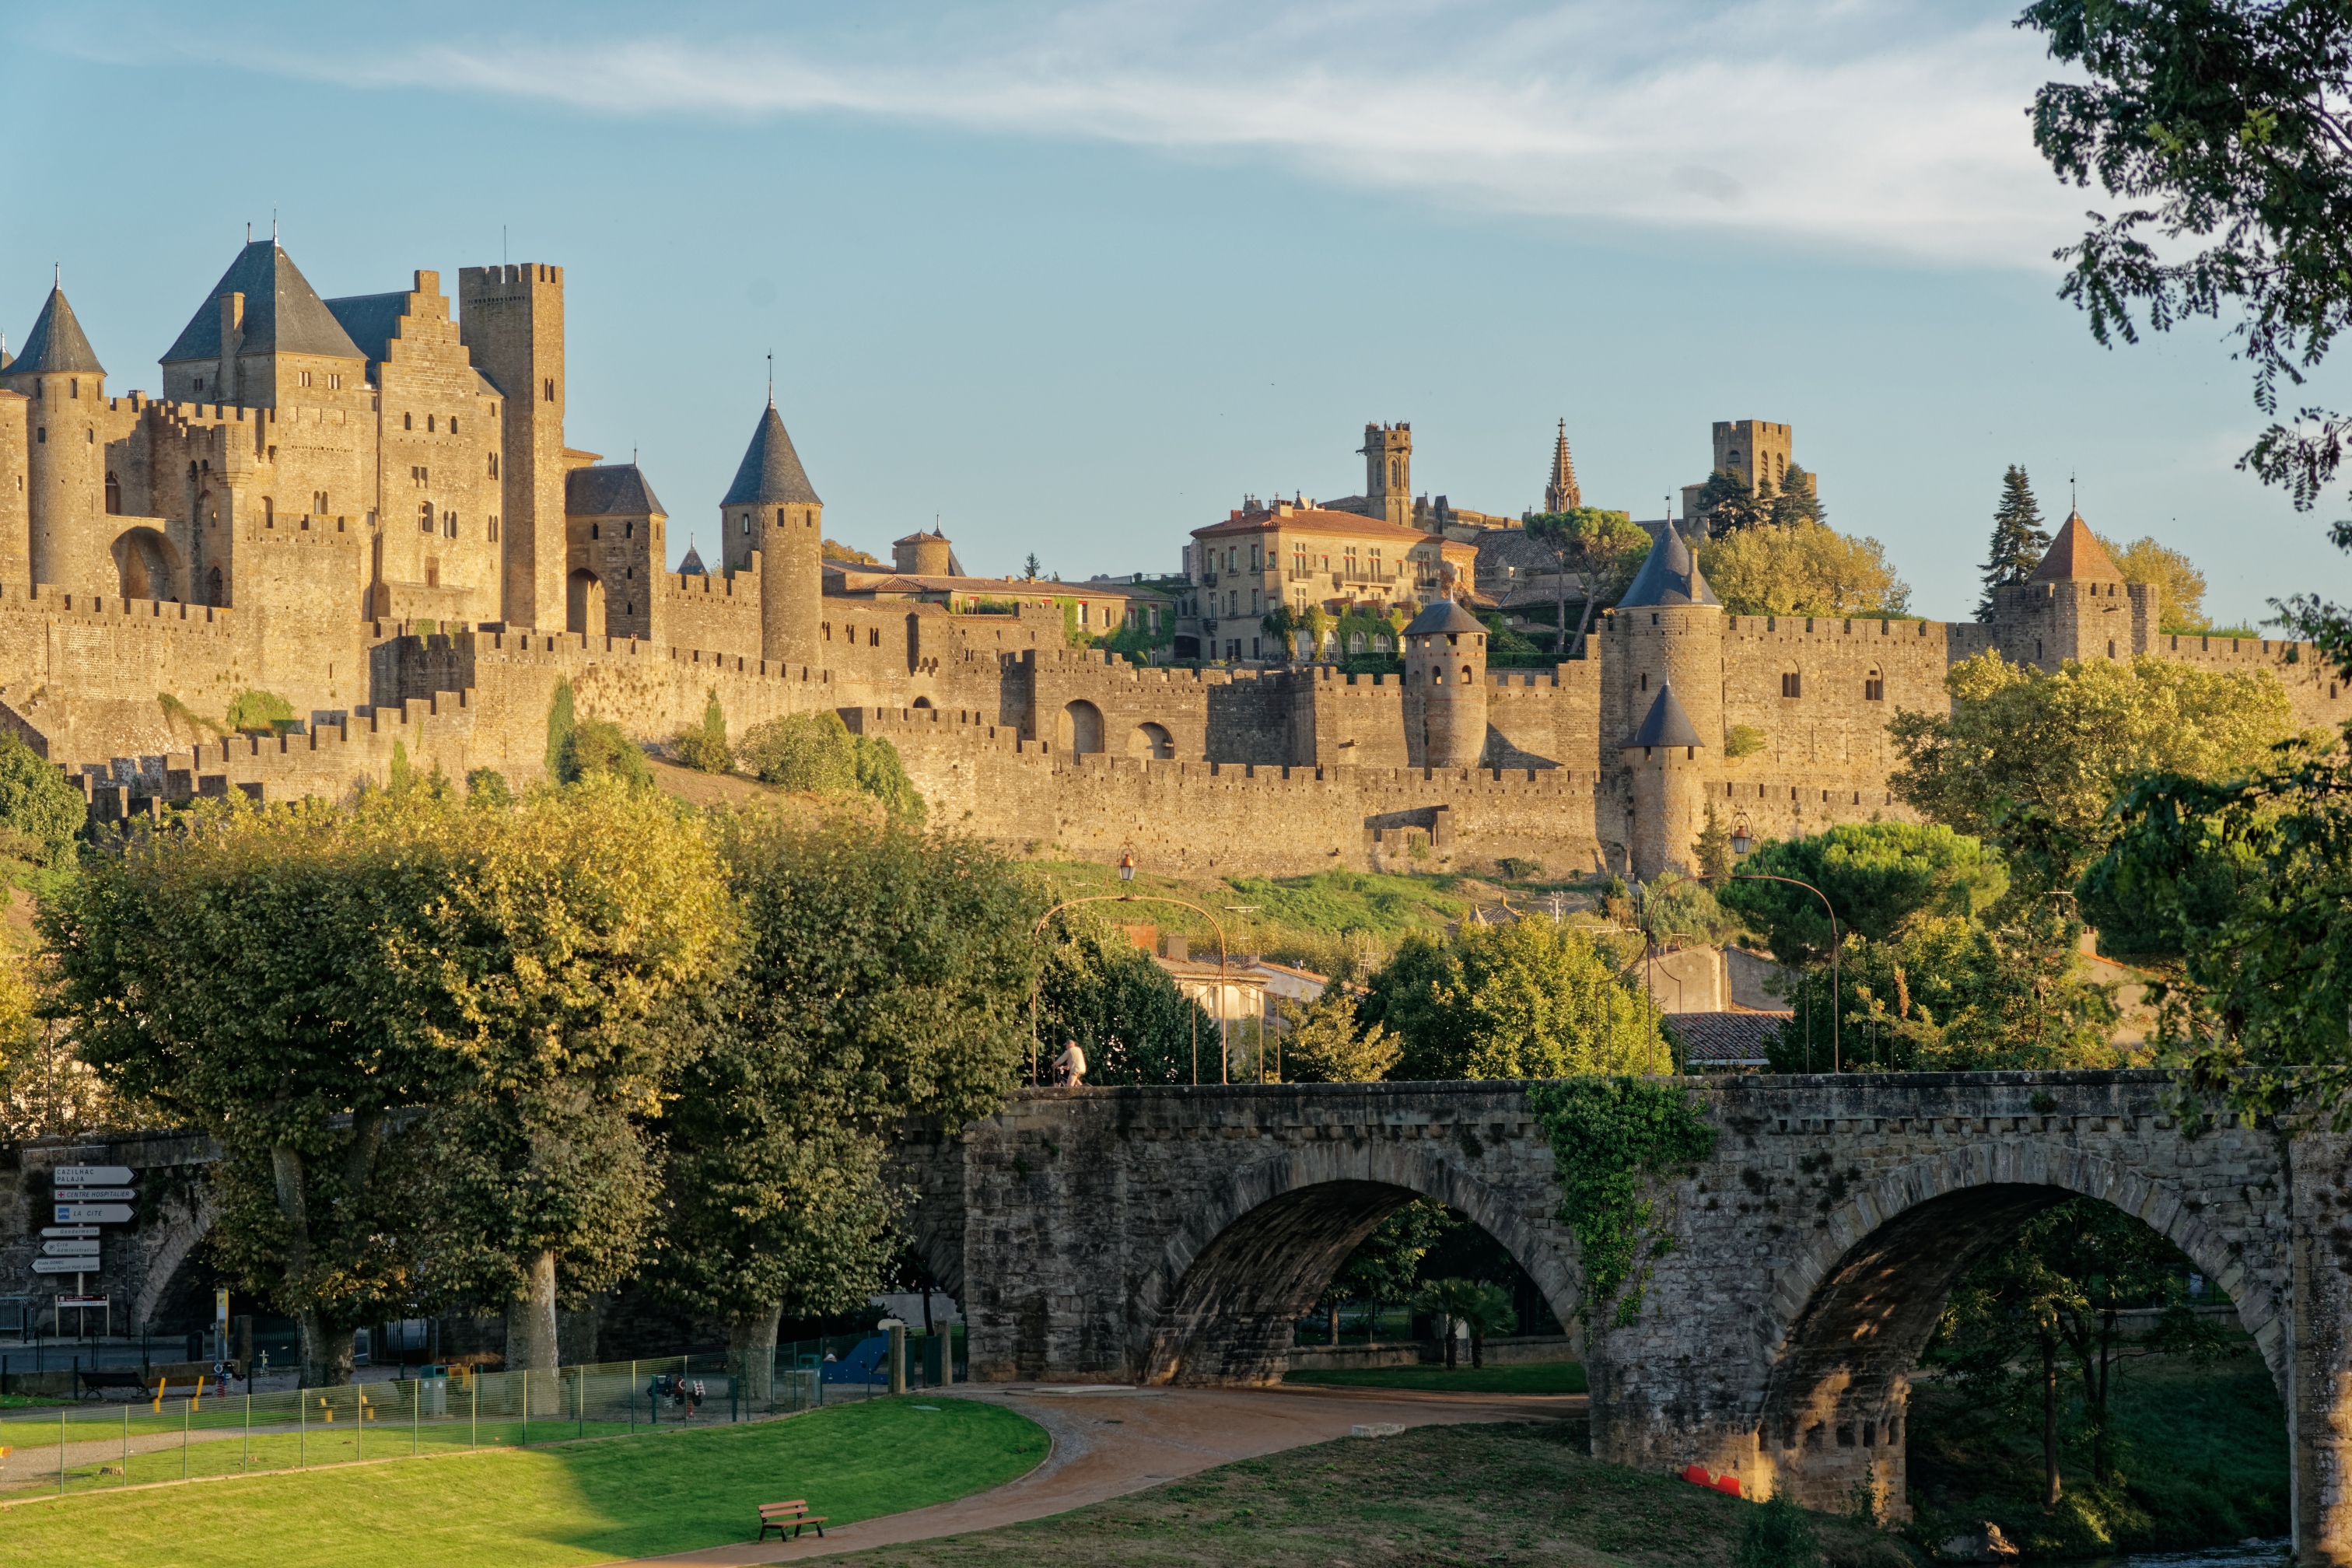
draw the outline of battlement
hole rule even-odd
[[[1724,616],[1726,635],[1781,637],[1873,636],[1890,640],[1906,637],[1920,640],[1949,636],[1948,623],[1864,616]]]

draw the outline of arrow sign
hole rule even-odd
[[[46,1237],[91,1237],[100,1235],[99,1227],[93,1225],[45,1226],[41,1234]]]
[[[54,1206],[54,1219],[59,1223],[92,1223],[96,1224],[126,1223],[131,1219],[131,1209],[126,1205],[99,1204],[58,1204]]]
[[[58,1186],[74,1185],[118,1185],[133,1181],[133,1172],[128,1166],[58,1166],[52,1171],[52,1184]]]
[[[73,1257],[95,1258],[100,1254],[100,1242],[94,1239],[74,1240],[48,1240],[43,1244],[43,1254],[53,1257]]]
[[[88,1295],[62,1294],[58,1297],[58,1305],[64,1308],[107,1308],[110,1303],[110,1295]]]
[[[42,1257],[32,1259],[33,1271],[39,1274],[60,1274],[64,1273],[85,1274],[97,1271],[97,1260],[86,1258],[64,1258]]]
[[[72,1203],[81,1202],[131,1201],[137,1197],[136,1189],[127,1187],[89,1187],[68,1189],[60,1188],[53,1193],[53,1201]]]

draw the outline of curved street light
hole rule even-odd
[[[1064,900],[1047,909],[1033,928],[1033,942],[1041,935],[1045,925],[1058,912],[1076,906],[1102,901],[1150,901],[1174,904],[1201,913],[1218,933],[1220,979],[1217,1003],[1222,1016],[1226,986],[1227,948],[1222,924],[1204,907],[1185,900],[1160,895],[1136,894],[1130,890],[1117,894],[1095,895]],[[1041,975],[1032,983],[1032,1087],[1039,1086],[1039,1046],[1037,1032]],[[1199,1084],[1197,1006],[1188,1009],[1192,1034],[1192,1068],[1193,1084]],[[1121,883],[1131,885],[1137,865],[1132,852],[1123,854],[1118,868]]]
[[[1832,1074],[1842,1071],[1838,1016],[1840,939],[1834,911],[1823,892],[1813,885],[1797,879],[1769,874],[1725,873],[1727,879],[1772,880],[1803,888],[1821,900],[1830,921],[1832,931],[1832,989],[1831,1002],[1832,1030]],[[1733,845],[1736,853],[1746,853],[1739,836],[1734,835]]]

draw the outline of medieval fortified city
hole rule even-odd
[[[233,58],[173,15],[0,16],[27,146],[0,260],[0,1558],[106,1564],[728,1563],[991,1565],[1633,1563],[1649,1568],[2352,1564],[2352,609],[2342,603],[2346,433],[2326,364],[2352,305],[2352,16],[2276,0],[1976,7],[1704,2],[1673,21],[1604,0],[1345,19],[1299,7],[1025,7],[675,16],[603,0],[531,34],[455,7],[391,22],[264,7]],[[181,93],[192,69],[261,119],[135,135],[57,115]]]

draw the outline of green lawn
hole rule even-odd
[[[1664,1475],[1604,1464],[1585,1455],[1586,1427],[1580,1420],[1500,1426],[1422,1426],[1390,1439],[1343,1439],[1241,1462],[1048,1519],[954,1538],[872,1550],[832,1561],[844,1568],[1439,1568],[1443,1565],[1522,1568],[1735,1568],[1737,1549],[1754,1506]],[[1826,1568],[1916,1568],[1896,1542],[1853,1520],[1813,1515]]]
[[[1450,1372],[1441,1365],[1418,1365],[1360,1369],[1297,1371],[1286,1373],[1284,1383],[1297,1384],[1510,1394],[1579,1394],[1588,1392],[1584,1368],[1579,1363],[1560,1362],[1472,1368],[1465,1363]]]
[[[494,1451],[226,1479],[204,1485],[93,1493],[0,1510],[0,1531],[13,1561],[76,1563],[78,1568],[235,1568],[256,1562],[355,1568],[421,1568],[431,1563],[582,1564],[751,1540],[759,1503],[806,1496],[817,1511],[840,1523],[929,1505],[1003,1483],[1035,1467],[1049,1448],[1045,1431],[1013,1411],[971,1400],[908,1398],[872,1400],[784,1420],[517,1451]]]

